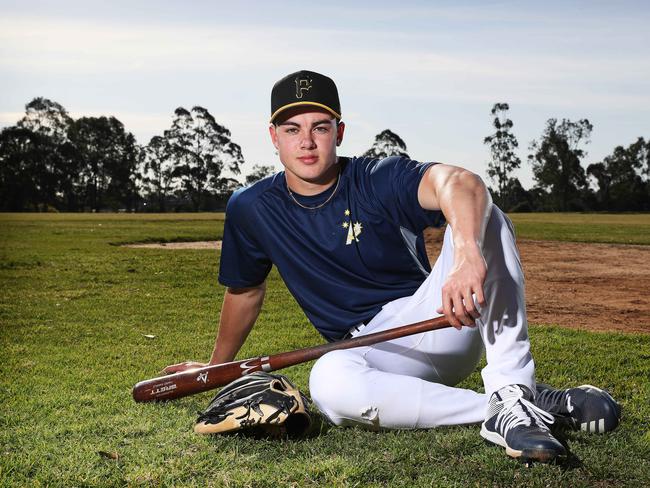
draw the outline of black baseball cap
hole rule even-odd
[[[337,118],[341,120],[341,111],[337,88],[333,80],[326,76],[312,71],[302,70],[286,76],[273,85],[271,96],[271,124],[280,113],[289,108],[304,105],[311,105],[325,109]]]

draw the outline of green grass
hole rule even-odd
[[[191,432],[197,413],[207,405],[211,392],[164,404],[134,404],[129,393],[133,383],[156,374],[165,364],[186,359],[206,359],[211,349],[223,291],[216,281],[219,256],[216,251],[129,249],[115,244],[134,241],[219,239],[224,222],[221,214],[141,215],[0,215],[0,347],[4,356],[0,368],[0,486],[487,486],[650,486],[650,335],[589,333],[539,325],[530,327],[539,380],[562,386],[590,383],[608,388],[624,407],[624,421],[618,430],[604,437],[571,432],[567,439],[574,457],[567,466],[535,465],[528,469],[482,442],[476,426],[429,430],[373,433],[355,429],[324,428],[309,439],[298,441],[263,441],[240,437],[198,436]],[[278,352],[321,342],[273,270],[263,313],[239,357]],[[544,226],[574,228],[582,216],[544,216],[514,215],[519,235],[531,237]],[[608,232],[603,234],[598,224],[579,234],[598,240],[611,237],[613,227],[641,228],[639,242],[648,243],[648,216],[607,216]],[[284,370],[306,392],[310,363]],[[462,384],[471,388],[482,388],[478,371]],[[99,452],[118,453],[118,459],[107,458]]]
[[[539,239],[564,241],[633,244],[646,245],[650,244],[650,214],[592,214],[570,213],[565,214],[549,213],[520,213],[522,214],[508,214],[516,227],[518,238]]]

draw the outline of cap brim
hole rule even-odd
[[[338,119],[341,119],[341,115],[334,110],[327,106],[323,104],[315,102],[305,101],[296,102],[285,105],[277,109],[272,115],[270,121],[272,123],[280,113],[290,108],[298,106],[309,105],[318,107],[323,109],[327,111],[331,114]]]

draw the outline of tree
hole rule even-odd
[[[540,140],[531,142],[530,149],[533,153],[528,156],[538,188],[548,195],[549,206],[551,210],[564,211],[583,208],[582,195],[588,188],[585,171],[581,165],[581,159],[587,154],[580,146],[588,143],[593,126],[586,118],[575,122],[565,119],[558,124],[557,119],[549,119]]]
[[[120,208],[135,209],[137,194],[136,185],[136,176],[138,149],[134,136],[130,132],[125,132],[123,124],[114,117],[103,117],[82,117],[73,123],[70,130],[70,138],[74,145],[80,168],[80,180],[86,205],[95,211],[101,210],[107,207],[116,210]]]
[[[40,97],[34,99],[26,105],[26,114],[16,125],[3,130],[0,152],[0,160],[2,176],[3,205],[7,205],[14,210],[35,210],[49,208],[60,208],[74,200],[74,193],[71,181],[77,173],[71,158],[72,148],[67,136],[68,129],[72,120],[61,105],[48,99]]]
[[[79,172],[72,157],[73,149],[69,139],[68,133],[72,120],[65,108],[57,102],[41,97],[36,97],[25,106],[26,114],[16,125],[39,135],[32,141],[38,141],[39,160],[34,160],[30,169],[37,179],[40,195],[39,202],[34,202],[37,206],[64,207],[75,206],[76,196],[73,182]]]
[[[144,147],[140,153],[140,176],[143,190],[146,195],[150,197],[154,197],[157,211],[166,212],[166,201],[177,188],[176,179],[174,172],[175,168],[171,155],[171,149],[169,145],[169,141],[164,137],[160,136],[153,136],[148,145]]]
[[[16,126],[4,128],[0,133],[0,210],[5,211],[16,211],[33,210],[43,200],[39,183],[40,171],[34,171],[35,168],[39,168],[40,162],[44,155],[44,151],[42,150],[44,137],[27,129]]]
[[[68,136],[69,130],[73,121],[64,107],[58,103],[43,97],[37,97],[26,105],[26,114],[16,125],[40,135],[41,148],[40,171],[40,185],[43,195],[42,199],[44,204],[74,210],[76,206],[77,197],[75,183],[78,176],[78,167],[73,157],[74,150]]]
[[[244,163],[240,146],[232,142],[230,131],[216,122],[212,115],[204,107],[194,106],[190,112],[182,107],[177,108],[171,129],[165,133],[175,164],[174,176],[179,177],[182,191],[191,201],[195,210],[203,210],[209,197],[231,191],[235,179],[223,176],[223,171],[227,170],[235,174],[240,174],[240,165]]]
[[[386,129],[377,135],[371,148],[366,151],[362,156],[381,159],[391,156],[398,156],[409,157],[407,153],[407,147],[404,141],[395,133],[388,129]]]
[[[587,174],[595,178],[598,185],[598,189],[596,196],[599,206],[601,210],[606,210],[611,208],[610,189],[612,180],[610,172],[605,162],[597,162],[599,163],[594,163],[588,166],[587,170]]]
[[[68,114],[64,107],[58,103],[42,97],[37,97],[26,105],[26,114],[17,124],[18,127],[24,128],[43,135],[51,137],[57,142],[62,142],[68,139],[68,131],[72,122],[72,118]]]
[[[643,138],[639,138],[636,143],[633,144],[637,153],[637,156],[641,163],[641,171],[645,184],[645,209],[650,210],[650,205],[647,200],[650,199],[650,138],[647,142]]]
[[[257,164],[253,166],[250,174],[246,176],[245,182],[245,186],[249,186],[262,179],[275,173],[275,168],[270,165],[257,165]]]
[[[512,171],[520,167],[521,161],[514,151],[518,146],[518,142],[515,136],[511,131],[514,123],[506,116],[510,106],[506,103],[496,103],[491,110],[495,132],[489,136],[485,137],[484,143],[490,146],[491,159],[488,165],[487,174],[497,185],[497,196],[496,200],[499,206],[506,210],[515,203],[512,199],[508,189],[517,184],[521,187],[520,183],[512,181],[510,175]]]
[[[622,146],[617,146],[611,155],[606,157],[602,162],[591,164],[587,169],[588,174],[596,179],[598,186],[596,197],[602,210],[632,211],[650,210],[650,191],[648,173],[648,159],[650,151],[650,141],[646,142],[641,136],[632,144],[626,148]]]

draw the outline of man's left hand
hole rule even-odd
[[[483,286],[487,271],[486,263],[478,245],[472,245],[460,248],[456,247],[454,253],[454,264],[442,288],[442,305],[436,313],[444,313],[452,326],[460,330],[463,325],[470,326],[475,326],[475,319],[480,318],[480,313],[476,306],[475,299],[479,306],[484,307],[486,303],[483,291]]]

